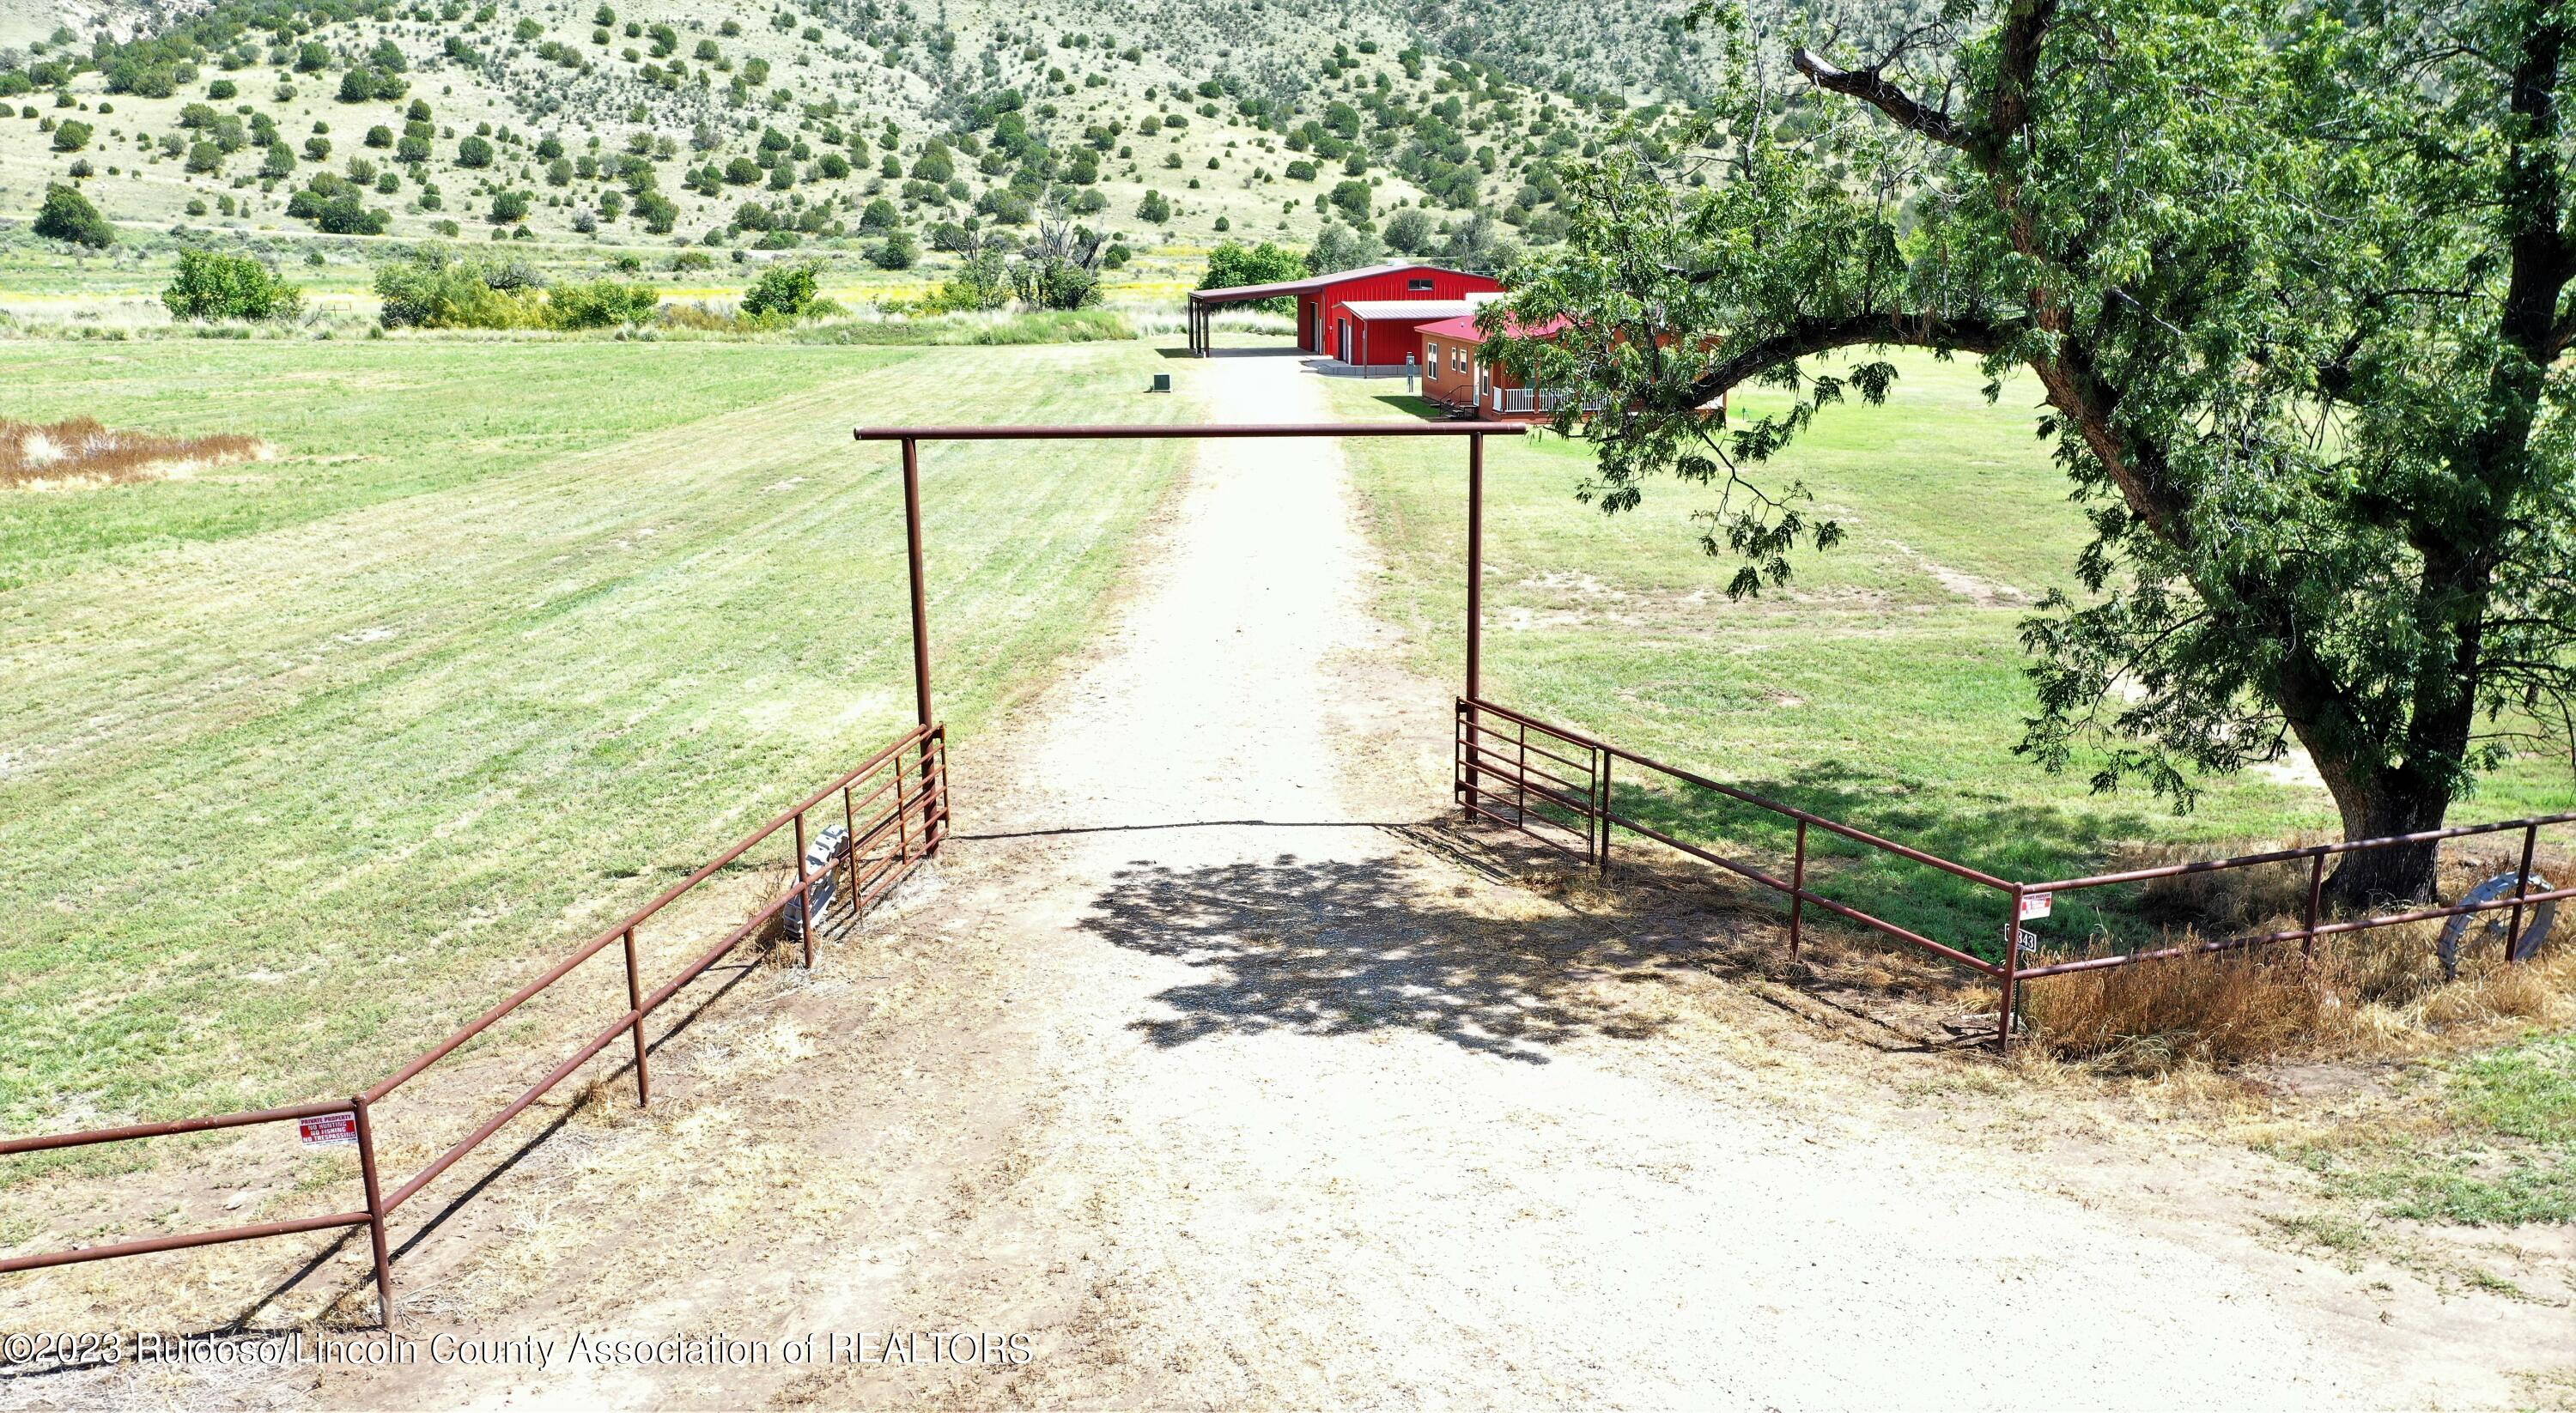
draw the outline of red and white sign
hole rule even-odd
[[[2053,894],[2047,891],[2034,891],[2023,894],[2020,910],[2020,920],[2025,921],[2045,918],[2051,915]]]
[[[352,1111],[303,1117],[298,1123],[299,1137],[304,1147],[319,1147],[353,1145],[357,1142],[356,1118]]]

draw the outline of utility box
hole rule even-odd
[[[1172,376],[1168,373],[1157,373],[1153,375],[1150,391],[1157,393],[1169,393],[1173,391]]]

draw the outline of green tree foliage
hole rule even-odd
[[[1301,278],[1308,274],[1303,255],[1267,241],[1248,247],[1236,241],[1226,241],[1210,252],[1207,271],[1197,287],[1201,289],[1222,289],[1273,283]],[[1284,296],[1254,302],[1256,307],[1272,313],[1293,314],[1294,300]]]
[[[998,251],[982,250],[962,261],[955,273],[945,280],[928,302],[932,309],[943,312],[967,312],[999,309],[1008,303],[1013,292],[1005,259]]]
[[[650,323],[658,316],[659,302],[657,293],[650,285],[602,279],[596,282],[553,286],[547,293],[544,315],[548,327],[571,330],[620,327]]]
[[[1429,213],[1418,207],[1407,207],[1397,212],[1388,219],[1381,234],[1388,249],[1405,255],[1418,257],[1430,253],[1438,237]]]
[[[62,123],[56,127],[52,136],[51,145],[54,151],[67,153],[80,151],[88,145],[93,135],[93,129],[90,124],[71,119]]]
[[[1055,204],[1039,222],[1036,234],[1026,240],[1008,265],[1015,294],[1028,305],[1039,310],[1076,310],[1098,302],[1101,296],[1100,264],[1106,240],[1102,234],[1072,222],[1061,204]]]
[[[1148,189],[1136,208],[1138,218],[1155,225],[1167,224],[1172,218],[1173,210],[1171,203],[1160,191]]]
[[[1355,226],[1366,226],[1370,218],[1373,191],[1367,182],[1350,178],[1336,184],[1326,198],[1329,208],[1338,212]]]
[[[909,232],[898,229],[891,232],[881,241],[868,248],[867,255],[870,263],[883,270],[908,270],[918,263],[920,256],[920,244]]]
[[[818,303],[819,288],[817,267],[809,263],[772,265],[761,272],[741,302],[742,313],[753,317],[786,321],[805,317]]]
[[[2019,748],[2054,768],[2084,760],[2100,790],[2137,778],[2187,803],[2193,777],[2306,748],[2355,838],[2430,829],[2503,753],[2576,741],[2576,451],[2569,434],[2576,305],[2566,102],[2576,11],[2534,0],[2369,0],[2351,7],[2199,0],[2009,0],[1952,6],[1893,50],[1847,64],[1800,50],[1797,91],[1764,88],[1743,31],[1724,27],[1736,75],[1701,127],[1728,179],[1693,186],[1679,157],[1632,148],[1569,164],[1569,241],[1515,296],[1523,319],[1572,318],[1558,339],[1505,342],[1506,359],[1603,407],[1582,429],[1599,455],[1589,493],[1611,510],[1634,505],[1648,479],[1667,473],[1727,488],[1706,543],[1739,560],[1738,593],[1786,581],[1793,549],[1831,545],[1839,529],[1758,467],[1838,399],[1881,400],[1894,369],[1866,357],[1837,374],[1807,366],[1832,351],[1908,344],[2032,374],[2039,424],[2088,514],[2094,538],[2073,567],[2083,592],[2055,595],[2023,625],[2037,704]],[[2430,846],[2347,855],[2332,884],[2340,901],[2426,896],[2434,884]],[[1748,382],[1784,389],[1789,407],[1719,430],[1698,409]]]
[[[543,284],[525,265],[458,255],[444,247],[426,246],[408,258],[378,266],[373,283],[381,303],[380,322],[387,328],[466,328],[499,329],[543,327],[546,323]]]
[[[255,321],[290,318],[302,309],[302,292],[259,261],[248,256],[189,249],[180,252],[174,278],[160,297],[174,319],[199,321],[238,320]]]
[[[91,201],[74,187],[63,184],[50,184],[32,227],[38,236],[98,249],[106,249],[115,242],[114,228]]]
[[[1309,272],[1319,274],[1366,267],[1380,263],[1384,257],[1384,249],[1378,237],[1337,222],[1327,222],[1321,229],[1314,244],[1307,253],[1306,262]]]

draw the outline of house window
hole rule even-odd
[[[1426,343],[1426,365],[1435,376],[1441,369],[1440,346],[1435,342]]]
[[[1434,290],[1434,281],[1429,278],[1413,278],[1408,281],[1408,292],[1428,292]]]
[[[1452,353],[1452,368],[1454,372],[1465,373],[1468,368],[1468,358],[1465,346],[1453,346]]]

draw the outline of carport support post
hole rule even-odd
[[[933,723],[923,552],[923,536],[919,476],[919,447],[917,438],[905,437],[901,442],[910,596],[910,608],[917,723],[925,734],[920,746],[921,788],[926,794],[932,785],[933,745],[927,734]],[[926,841],[925,855],[936,850],[936,836]]]
[[[1467,700],[1467,809],[1473,815],[1480,774],[1475,761],[1480,748],[1481,652],[1481,613],[1483,574],[1484,434],[1480,431],[1468,435],[1467,577],[1466,596],[1465,693]]]

